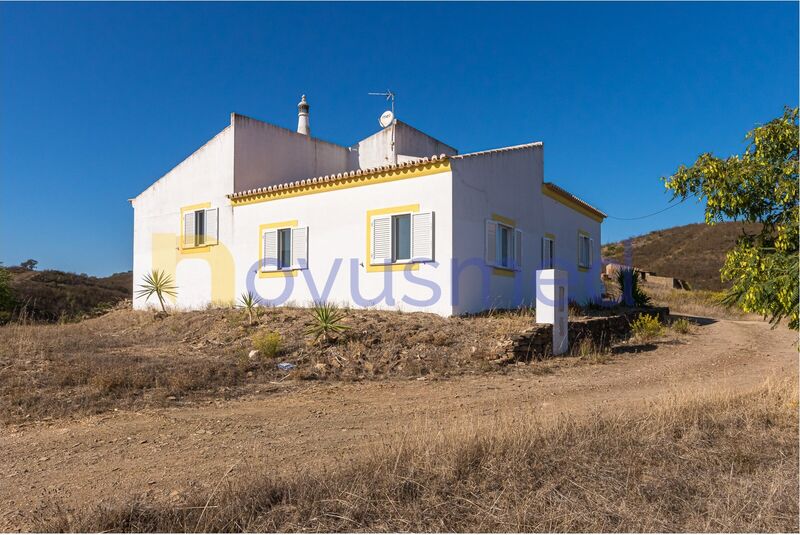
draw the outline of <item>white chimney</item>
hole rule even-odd
[[[300,103],[298,105],[298,121],[297,132],[304,135],[310,135],[309,112],[309,105],[306,100],[306,96],[302,95]]]

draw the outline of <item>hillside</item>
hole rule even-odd
[[[743,230],[751,234],[759,231],[761,225],[739,222],[729,222],[710,226],[703,223],[693,224],[656,231],[632,238],[632,263],[635,267],[654,272],[659,275],[673,277],[688,281],[693,289],[720,290],[728,287],[720,279],[720,270],[724,263],[726,252],[734,246],[738,237],[742,235]],[[603,262],[616,262],[626,264],[622,242],[605,244],[602,248]]]
[[[131,298],[132,289],[132,272],[117,273],[106,277],[97,277],[54,270],[30,270],[19,267],[8,267],[11,291],[16,302],[15,316],[24,305],[27,316],[37,320],[54,321],[62,318],[75,319],[92,314],[101,309],[110,307],[122,300]]]

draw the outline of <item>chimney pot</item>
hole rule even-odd
[[[297,132],[304,135],[310,135],[309,112],[309,105],[306,100],[306,96],[302,94],[301,100],[298,104],[298,123]]]

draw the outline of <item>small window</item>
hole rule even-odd
[[[198,247],[206,245],[216,245],[218,242],[218,209],[203,209],[183,212],[183,247],[186,248]]]
[[[263,230],[261,248],[261,271],[271,271],[307,269],[308,265],[308,227],[286,227],[282,228],[270,228]]]
[[[370,264],[375,265],[398,263],[421,262],[427,262],[433,260],[434,232],[434,212],[422,212],[420,213],[402,213],[371,218]]]
[[[487,264],[497,267],[512,270],[520,270],[522,267],[522,230],[493,220],[487,220],[486,225],[486,260]]]
[[[579,234],[579,266],[585,268],[590,268],[592,265],[592,252],[593,240],[587,235],[583,234]]]
[[[554,269],[554,240],[549,237],[544,237],[542,240],[542,269]]]

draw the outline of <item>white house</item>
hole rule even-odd
[[[535,270],[554,267],[569,273],[570,299],[580,302],[600,296],[600,228],[605,214],[544,178],[543,145],[539,142],[464,154],[398,120],[349,148],[311,137],[305,96],[299,104],[298,132],[233,113],[230,125],[131,201],[134,208],[134,289],[153,268],[172,275],[178,288],[173,306],[187,309],[234,302],[249,291],[266,304],[308,304],[320,300],[358,307],[431,311],[446,316],[530,304],[535,300]],[[146,308],[155,302],[136,298],[134,308]]]

